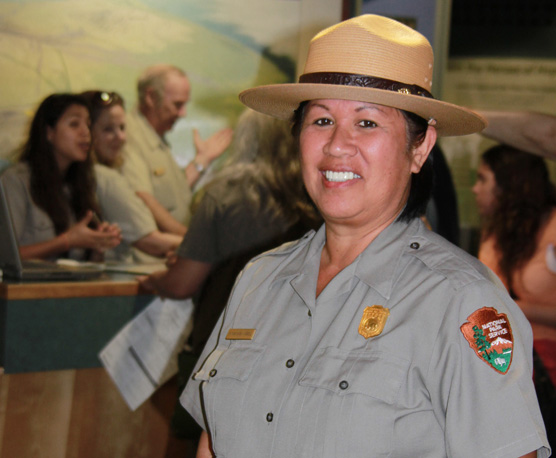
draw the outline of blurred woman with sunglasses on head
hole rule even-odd
[[[51,259],[66,257],[81,260],[85,259],[100,260],[103,252],[120,244],[120,231],[117,226],[100,222],[98,217],[101,213],[95,197],[95,181],[90,152],[91,140],[89,125],[90,121],[87,104],[82,97],[72,94],[52,94],[42,101],[32,121],[28,137],[22,149],[18,162],[3,173],[2,181],[6,190],[22,259],[36,258]]]
[[[151,256],[160,258],[165,256],[179,245],[182,238],[178,235],[160,232],[150,211],[136,195],[116,169],[122,163],[121,152],[126,140],[125,126],[126,126],[124,102],[119,93],[91,90],[81,94],[88,103],[90,114],[93,151],[93,158],[97,162],[94,167],[97,183],[97,196],[103,213],[107,219],[117,224],[121,228],[123,243],[108,255],[120,261],[138,260],[143,261],[153,260]],[[138,250],[131,250],[132,246]]]

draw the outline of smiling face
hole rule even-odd
[[[92,127],[93,147],[99,162],[110,167],[114,166],[119,159],[122,148],[126,141],[125,122],[125,113],[124,108],[120,105],[113,105],[103,109]]]
[[[488,217],[496,210],[498,189],[495,176],[491,168],[482,161],[481,160],[477,173],[477,180],[472,189],[474,194],[479,214],[482,217]]]
[[[406,203],[409,194],[411,173],[418,173],[436,139],[434,128],[429,128],[424,142],[409,152],[405,118],[398,109],[362,102],[328,99],[308,102],[300,134],[300,146],[303,178],[308,192],[328,224],[339,224],[373,228],[384,227],[395,219]]]
[[[47,140],[52,146],[55,158],[59,168],[64,173],[73,162],[81,162],[86,160],[89,153],[91,142],[91,136],[89,128],[89,113],[86,107],[75,104],[69,106],[59,119],[54,127],[47,127]]]

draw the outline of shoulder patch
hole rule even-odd
[[[504,375],[509,369],[512,361],[513,341],[513,337],[511,327],[508,319],[505,314],[499,314],[496,309],[489,307],[484,307],[477,310],[467,318],[468,321],[461,326],[460,329],[470,346],[475,352],[478,357],[498,372]]]

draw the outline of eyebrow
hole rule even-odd
[[[370,104],[372,103],[367,104],[364,102],[359,102],[363,105],[358,106],[355,110],[356,112],[360,112],[365,110],[369,110],[378,111],[382,113],[384,113],[384,109],[380,105],[374,104]],[[315,107],[319,107],[324,109],[328,111],[330,111],[330,107],[323,103],[311,102],[311,103],[308,108]]]

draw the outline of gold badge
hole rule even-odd
[[[164,167],[160,167],[156,169],[155,168],[153,172],[156,177],[161,176],[165,174],[165,169]]]
[[[254,336],[256,330],[254,329],[229,329],[229,330],[226,336],[226,340],[252,340]]]
[[[379,335],[384,329],[390,310],[379,305],[374,305],[371,307],[366,307],[363,313],[358,332],[366,339]]]

